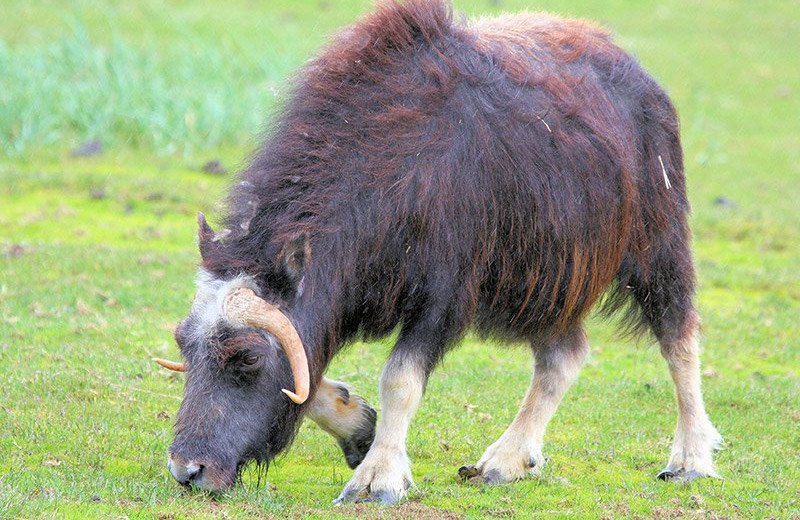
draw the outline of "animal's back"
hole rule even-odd
[[[626,258],[644,267],[650,260],[636,248],[665,229],[664,216],[679,227],[686,211],[676,119],[668,98],[633,58],[614,45],[606,32],[587,23],[537,14],[523,14],[485,20],[454,30],[444,52],[453,82],[448,100],[429,122],[443,151],[400,174],[406,185],[423,186],[413,199],[415,231],[430,230],[426,223],[435,223],[439,228],[420,237],[416,246],[428,250],[428,269],[451,274],[450,289],[464,301],[459,307],[476,317],[479,330],[524,338],[548,329],[565,330],[574,327],[611,283]],[[652,162],[658,157],[672,175],[672,192],[666,187],[660,169]]]
[[[675,116],[668,99],[648,75],[600,29],[586,23],[533,14],[507,16],[468,24],[453,20],[449,7],[440,2],[410,2],[386,5],[337,37],[327,50],[307,66],[270,140],[244,177],[248,184],[233,194],[232,230],[238,227],[237,207],[249,214],[248,200],[276,201],[254,215],[249,241],[270,240],[278,243],[302,230],[310,231],[315,243],[319,270],[352,273],[353,283],[343,284],[346,321],[379,336],[431,306],[444,307],[462,330],[473,321],[482,331],[522,337],[546,329],[566,329],[578,322],[612,281],[626,259],[635,266],[646,265],[648,239],[684,218],[682,169]],[[672,190],[665,190],[659,164],[671,174]]]

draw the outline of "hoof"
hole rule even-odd
[[[707,477],[720,478],[715,475],[708,475],[695,470],[687,471],[683,469],[676,470],[666,469],[658,473],[656,477],[659,480],[686,484],[690,483],[699,478]]]
[[[390,490],[376,490],[369,495],[365,502],[373,502],[378,503],[382,505],[393,505],[399,502],[407,493],[398,494]]]
[[[507,483],[507,480],[504,479],[500,471],[496,469],[492,469],[487,472],[483,475],[483,480],[485,485],[498,485]]]
[[[478,485],[498,485],[510,483],[532,477],[540,477],[542,468],[545,463],[545,459],[538,450],[537,454],[521,459],[515,456],[499,457],[489,457],[487,461],[486,455],[475,465],[466,465],[459,468],[458,475],[462,482]]]
[[[373,502],[388,505],[397,503],[406,497],[409,490],[413,485],[409,463],[405,453],[399,450],[389,450],[385,451],[372,449],[355,471],[353,475],[339,496],[334,500],[332,504]]]
[[[666,481],[674,479],[676,475],[671,471],[667,470],[663,470],[657,474],[656,478],[659,480]]]
[[[342,505],[346,503],[377,503],[383,505],[392,505],[396,504],[406,497],[407,493],[411,486],[410,482],[404,479],[404,489],[400,490],[383,489],[371,490],[363,490],[356,492],[346,489],[333,501],[333,505]]]

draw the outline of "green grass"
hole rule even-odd
[[[304,425],[292,450],[275,463],[260,488],[248,474],[244,485],[219,500],[182,491],[166,471],[165,461],[183,380],[152,365],[150,356],[176,357],[171,331],[190,306],[196,262],[194,215],[199,209],[215,216],[229,179],[205,174],[198,167],[214,157],[233,170],[245,160],[292,70],[303,63],[332,31],[369,9],[367,2],[227,2],[195,1],[71,2],[8,0],[0,10],[0,518],[112,518],[387,517],[652,518],[797,518],[800,505],[800,213],[796,205],[800,172],[800,62],[796,58],[800,8],[794,2],[770,1],[750,5],[732,0],[710,2],[542,1],[535,8],[599,20],[670,90],[682,116],[704,326],[705,392],[709,414],[727,441],[716,462],[724,479],[677,486],[653,480],[668,455],[676,412],[669,377],[656,348],[630,345],[615,338],[613,324],[590,321],[591,357],[549,427],[544,453],[551,459],[543,478],[491,489],[458,483],[455,469],[476,460],[512,419],[530,377],[525,349],[495,349],[470,338],[434,373],[408,444],[418,491],[399,508],[329,505],[351,474],[333,441],[312,424]],[[350,383],[372,403],[377,403],[376,381],[390,341],[354,346],[336,361],[329,374]],[[524,1],[458,2],[471,15],[522,9]],[[82,159],[70,157],[70,149],[93,138],[104,142],[105,155]],[[714,204],[718,196],[734,201],[735,208]]]

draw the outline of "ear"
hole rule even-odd
[[[306,267],[309,263],[311,259],[311,248],[308,232],[301,232],[285,244],[279,255],[279,261],[285,270],[288,276],[295,284],[299,283],[303,276]]]
[[[214,241],[215,233],[206,220],[204,215],[201,211],[197,216],[198,228],[198,242],[201,258],[205,261],[209,260],[213,255],[217,248],[217,246]]]

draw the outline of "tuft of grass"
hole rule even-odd
[[[201,173],[200,164],[216,157],[231,171],[247,154],[289,76],[331,32],[369,9],[366,1],[258,2],[124,2],[77,0],[66,7],[55,0],[9,0],[0,5],[0,372],[0,518],[349,518],[356,515],[371,518],[796,518],[800,507],[800,270],[800,216],[793,196],[800,178],[800,129],[792,115],[800,112],[800,63],[795,58],[800,9],[793,3],[771,0],[752,7],[728,0],[708,3],[543,0],[536,8],[598,20],[613,29],[624,47],[636,53],[670,91],[682,116],[704,328],[704,389],[710,416],[727,441],[716,460],[723,479],[676,486],[653,480],[668,456],[676,411],[668,374],[657,349],[620,343],[613,324],[590,319],[591,356],[547,431],[545,451],[550,460],[542,479],[489,488],[461,485],[455,474],[460,465],[474,462],[512,419],[531,375],[526,349],[496,349],[470,337],[435,371],[411,432],[408,448],[418,489],[397,509],[354,504],[336,509],[329,504],[351,475],[335,443],[311,423],[303,426],[294,447],[274,463],[260,487],[256,470],[245,472],[244,485],[218,498],[183,491],[169,477],[164,461],[182,391],[182,378],[154,367],[149,357],[177,357],[171,331],[190,306],[196,262],[194,213],[199,210],[215,216],[230,178]],[[378,403],[376,381],[392,339],[355,345],[335,360],[330,375],[348,382],[372,403]],[[523,1],[485,2],[456,2],[468,15],[521,10]],[[68,154],[76,145],[98,137],[106,153],[79,159]]]
[[[59,2],[43,1],[33,5],[13,1],[0,7],[0,83],[0,150],[8,157],[31,157],[46,149],[98,139],[107,146],[146,150],[159,156],[176,156],[192,160],[199,150],[249,143],[263,126],[265,114],[286,86],[287,76],[323,41],[324,35],[346,21],[353,2],[344,2],[335,10],[332,5],[253,4],[244,0],[236,0],[222,10],[207,2],[172,10],[164,16],[162,3],[150,0],[131,5],[77,0],[65,11]],[[354,3],[363,9],[365,2]]]
[[[115,34],[111,46],[97,46],[82,23],[74,22],[69,34],[43,47],[23,47],[10,51],[7,45],[0,45],[0,91],[4,92],[0,114],[0,141],[7,156],[19,156],[28,151],[54,146],[61,142],[77,142],[88,139],[99,139],[107,146],[151,149],[158,155],[180,155],[190,159],[199,150],[234,142],[246,142],[259,130],[263,115],[272,104],[280,88],[280,81],[285,69],[275,60],[249,62],[228,59],[234,50],[225,46],[209,47],[202,57],[194,57],[194,45],[188,41],[162,55],[151,46],[136,47]],[[194,59],[183,59],[186,54]]]

